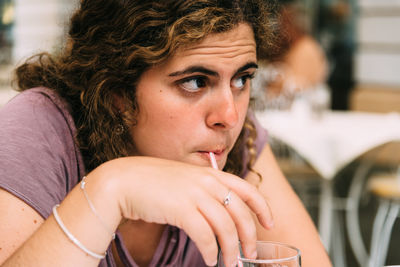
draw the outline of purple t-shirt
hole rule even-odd
[[[35,88],[20,93],[0,109],[0,187],[21,199],[37,211],[45,219],[51,214],[53,205],[60,203],[85,174],[85,169],[81,154],[76,145],[74,137],[76,132],[75,125],[69,111],[69,106],[52,90],[45,88]],[[181,229],[172,226],[167,226],[163,234],[150,266],[206,266],[196,246]],[[120,258],[126,266],[137,266],[125,247],[121,236],[117,231],[116,243]],[[258,133],[256,142],[258,154],[260,153],[267,140],[267,133],[260,125],[256,124]],[[108,250],[106,259],[102,260],[99,266],[104,267],[116,266],[110,247]]]

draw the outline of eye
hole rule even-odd
[[[183,89],[189,92],[197,92],[202,88],[203,88],[207,86],[207,79],[206,77],[198,76],[196,77],[192,77],[186,78],[178,82],[179,86]]]
[[[251,80],[254,76],[254,74],[246,74],[244,75],[234,79],[232,82],[232,86],[233,86],[238,89],[240,89],[240,90],[244,88],[248,80]]]

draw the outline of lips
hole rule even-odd
[[[224,154],[222,153],[226,150],[225,149],[221,149],[219,150],[215,150],[203,151],[207,153],[212,152],[216,155]]]
[[[225,149],[218,149],[216,150],[206,150],[198,151],[203,158],[209,162],[209,152],[213,152],[217,161],[220,161],[224,156]]]
[[[223,149],[209,149],[201,150],[198,152],[203,153],[207,153],[207,154],[211,152],[212,152],[216,155],[220,155],[224,153],[226,149],[225,148]]]

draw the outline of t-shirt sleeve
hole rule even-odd
[[[63,200],[70,189],[72,180],[77,181],[79,173],[75,152],[74,139],[67,122],[59,107],[46,95],[28,90],[18,95],[0,110],[0,187],[20,198],[37,211],[43,218],[47,218],[51,213],[52,207]]]

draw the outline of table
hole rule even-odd
[[[365,153],[384,144],[394,141],[400,141],[400,114],[396,113],[383,114],[360,112],[351,112],[327,111],[317,117],[313,117],[310,113],[287,111],[268,111],[256,112],[256,116],[259,121],[269,132],[271,136],[280,140],[287,144],[303,157],[318,173],[323,179],[319,211],[320,213],[318,225],[321,239],[328,251],[330,246],[331,240],[332,216],[334,207],[333,202],[334,196],[332,182],[343,168]],[[356,257],[360,262],[368,256],[362,243],[361,235],[358,226],[358,214],[354,210],[357,194],[360,190],[360,184],[366,173],[366,168],[361,168],[352,182],[351,189],[354,193],[348,198],[347,205],[347,225],[354,233],[351,241]]]
[[[334,178],[340,170],[361,155],[375,147],[396,140],[400,140],[400,114],[396,113],[385,114],[358,112],[348,112],[328,111],[323,114],[320,119],[302,118],[290,111],[268,111],[264,112],[257,112],[256,117],[272,136],[281,140],[301,154],[322,177],[329,180]]]

